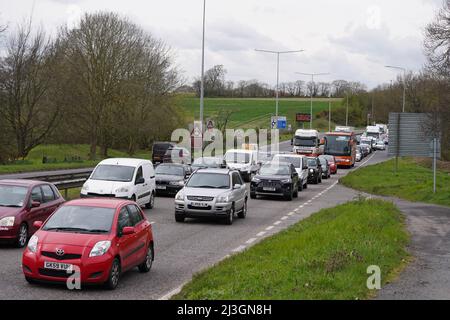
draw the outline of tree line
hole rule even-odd
[[[13,33],[1,28],[7,53],[0,60],[0,162],[4,163],[27,156],[31,149],[42,143],[86,143],[90,145],[89,158],[93,160],[100,154],[106,158],[111,147],[126,150],[131,155],[138,149],[148,147],[152,140],[168,137],[171,131],[180,125],[180,113],[174,103],[174,91],[180,84],[179,72],[174,65],[170,49],[164,43],[127,19],[115,13],[101,12],[84,15],[75,28],[60,27],[56,38],[49,38],[42,29],[34,29],[31,20],[21,25]]]

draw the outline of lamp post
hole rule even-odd
[[[320,76],[329,75],[329,73],[308,73],[296,72],[297,74],[311,76],[311,84],[310,101],[311,104],[310,109],[310,129],[312,129],[313,117],[313,97],[314,81],[314,77],[316,76]]]
[[[205,61],[205,33],[206,11],[206,0],[204,0],[203,7],[203,19],[202,46],[202,50],[201,75],[200,96],[200,123],[201,121],[200,127],[202,135],[202,139],[203,138],[203,134],[204,108],[204,83]]]
[[[384,67],[388,68],[395,69],[403,71],[403,99],[402,108],[402,112],[405,113],[406,94],[406,77],[407,69],[402,67],[396,66],[388,66],[390,65]]]
[[[296,53],[303,52],[304,50],[284,51],[273,51],[267,50],[255,49],[255,51],[260,52],[274,54],[276,54],[277,58],[277,74],[276,79],[277,77],[276,90],[276,127],[278,130],[278,124],[279,104],[279,73],[280,55],[285,54]]]

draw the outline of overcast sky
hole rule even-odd
[[[363,82],[372,87],[395,78],[397,73],[384,68],[386,64],[403,66],[412,70],[419,70],[425,61],[422,48],[423,28],[434,18],[436,10],[442,6],[442,0],[248,0],[207,0],[206,68],[222,63],[228,71],[227,79],[235,81],[255,79],[274,84],[276,79],[276,57],[256,52],[255,48],[274,50],[289,50],[306,49],[304,53],[282,56],[281,61],[281,81],[308,80],[294,72],[316,73],[328,72],[333,75],[322,77],[323,81],[338,79]],[[176,62],[186,78],[191,79],[200,74],[202,0],[7,0],[0,0],[0,24],[8,23],[10,32],[20,22],[30,16],[34,2],[33,20],[36,25],[41,25],[50,33],[55,34],[57,27],[63,24],[75,25],[82,13],[109,10],[125,15],[158,38],[162,38],[174,51]]]

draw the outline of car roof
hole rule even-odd
[[[0,180],[0,184],[8,185],[21,186],[28,187],[43,184],[49,184],[49,183],[42,181],[31,180],[23,179],[3,179],[5,180]]]
[[[293,153],[278,153],[280,154],[276,154],[275,153],[274,158],[279,157],[290,157],[301,158],[305,158],[305,155],[301,155]]]
[[[107,159],[100,162],[99,165],[113,165],[132,166],[136,166],[134,167],[141,165],[145,163],[151,164],[150,160],[131,158],[109,158],[111,159]]]
[[[122,199],[108,198],[88,198],[86,199],[78,199],[66,202],[63,206],[88,206],[95,207],[110,208],[114,209],[119,207],[124,204],[133,204],[133,202],[129,200]]]
[[[291,166],[292,164],[288,162],[280,161],[275,160],[274,162],[273,160],[271,161],[266,163],[264,166],[274,165],[283,166]]]
[[[255,152],[257,150],[253,150],[239,149],[231,149],[226,152],[228,153],[244,153],[251,154]]]
[[[165,166],[172,166],[179,167],[183,167],[187,166],[185,164],[175,163],[162,163],[158,165],[158,167]]]

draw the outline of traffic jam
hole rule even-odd
[[[224,225],[232,225],[236,219],[244,220],[248,214],[248,201],[295,201],[311,185],[321,184],[323,180],[331,179],[341,170],[353,168],[355,164],[376,150],[383,151],[388,143],[388,131],[385,125],[368,126],[364,133],[357,133],[353,127],[336,127],[335,131],[324,134],[314,130],[297,129],[291,141],[292,152],[275,152],[265,151],[256,144],[243,144],[241,148],[228,150],[223,156],[199,157],[194,160],[190,151],[171,142],[154,142],[152,160],[113,158],[100,162],[83,185],[78,199],[66,202],[55,185],[47,182],[26,180],[0,180],[0,241],[8,246],[24,248],[20,265],[26,282],[33,284],[48,283],[67,284],[74,279],[82,284],[100,285],[111,290],[117,288],[123,273],[136,268],[144,274],[149,272],[157,256],[157,246],[154,242],[153,226],[143,209],[154,210],[157,197],[173,197],[173,223],[182,224],[189,219],[208,219]]]

